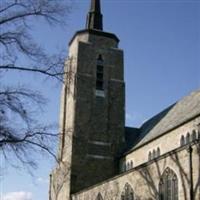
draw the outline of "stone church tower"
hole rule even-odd
[[[118,173],[118,161],[117,156],[120,152],[124,144],[124,125],[125,117],[124,110],[125,106],[124,93],[125,93],[123,57],[123,51],[118,48],[119,40],[116,35],[103,31],[103,20],[100,7],[100,0],[92,0],[90,10],[87,17],[86,28],[75,33],[69,44],[69,54],[65,67],[66,75],[61,98],[61,108],[60,127],[62,135],[60,139],[59,151],[58,155],[60,162],[56,169],[52,173],[50,177],[50,200],[70,200],[70,194],[75,192],[111,177]]]

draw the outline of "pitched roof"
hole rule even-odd
[[[193,92],[179,101],[164,110],[147,121],[140,127],[140,133],[139,133],[137,138],[133,138],[135,139],[129,142],[128,146],[130,147],[130,142],[132,142],[132,148],[129,148],[129,151],[137,148],[164,134],[173,129],[188,121],[193,118],[197,116],[200,116],[200,90],[198,90]]]
[[[134,141],[137,141],[137,137],[138,138],[140,133],[140,129],[139,128],[125,127],[125,136],[126,146],[124,150],[125,151],[126,151],[132,148],[134,144]]]

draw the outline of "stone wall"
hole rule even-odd
[[[50,192],[50,200],[69,200],[69,194],[75,192],[109,178],[117,174],[119,165],[116,157],[119,153],[124,141],[124,86],[123,51],[117,48],[119,42],[112,38],[106,37],[102,35],[93,35],[86,32],[83,34],[77,34],[70,44],[68,61],[66,63],[66,70],[67,74],[61,100],[60,130],[62,134],[60,138],[59,153],[60,163],[52,173],[51,177]],[[100,93],[104,95],[98,95],[96,89],[96,78],[97,60],[100,54],[103,58],[104,76],[104,90]]]
[[[74,50],[77,55],[77,67],[75,87],[75,94],[74,98],[75,106],[74,130],[73,134],[72,155],[71,191],[74,192],[99,182],[115,175],[118,171],[118,164],[115,159],[119,152],[123,144],[124,130],[124,89],[123,54],[122,50],[116,48],[118,43],[112,39],[97,35],[89,35],[84,37],[81,33],[80,39],[78,35],[72,43],[70,50]],[[104,74],[104,90],[100,91],[104,96],[100,96],[96,94],[96,72],[97,60],[99,55],[101,55],[103,60]],[[69,55],[73,56],[72,51]],[[100,173],[104,170],[104,174]]]
[[[133,167],[136,167],[148,161],[149,157],[149,152],[153,153],[154,152],[152,151],[157,150],[158,146],[160,150],[160,155],[166,154],[166,153],[171,151],[179,147],[180,147],[181,137],[183,136],[186,138],[187,133],[189,133],[191,138],[192,136],[192,132],[194,131],[198,132],[198,124],[200,124],[200,117],[197,117],[193,120],[189,121],[183,125],[171,131],[166,133],[160,137],[148,143],[147,144],[136,149],[126,153],[121,159],[120,166],[121,164],[121,170],[124,170],[124,166],[127,165],[128,162],[133,161]]]
[[[178,194],[179,200],[186,200],[190,199],[190,183],[189,160],[189,155],[187,146],[180,147],[172,151],[162,155],[158,158],[151,161],[138,166],[130,170],[112,178],[104,182],[98,184],[82,191],[78,193],[72,195],[72,200],[96,200],[96,198],[100,193],[104,200],[120,200],[124,187],[126,183],[130,184],[134,192],[134,196],[136,200],[151,200],[158,199],[159,193],[159,183],[162,175],[164,171],[168,168],[174,171],[178,178]],[[193,194],[195,200],[199,200],[200,196],[200,186],[199,182],[200,178],[200,174],[199,167],[200,169],[199,147],[199,142],[190,143],[193,149],[192,157],[193,156],[192,162],[193,164]]]

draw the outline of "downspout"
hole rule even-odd
[[[192,155],[193,149],[191,145],[190,144],[187,150],[189,154],[189,174],[190,180],[189,178],[190,182],[190,200],[194,200],[193,185],[193,170]]]
[[[66,84],[67,84],[65,80],[64,87],[64,100],[63,113],[64,111],[63,116],[63,120],[62,124],[63,122],[62,133],[62,139],[61,143],[62,141],[61,150],[61,156],[60,160],[62,161],[63,160],[63,156],[64,152],[62,151],[64,151],[65,143],[66,131],[65,133],[66,129],[66,104],[67,88]]]
[[[49,177],[50,182],[49,187],[49,200],[52,200],[52,197],[51,199],[52,195],[51,193],[52,181],[52,174],[50,174]]]
[[[67,96],[69,88],[68,87],[70,87],[70,84],[68,80],[68,75],[69,76],[71,76],[70,72],[68,71],[67,74],[64,75],[64,86],[63,84],[64,89],[64,93],[63,96],[64,94],[63,111],[64,113],[63,114],[62,125],[63,123],[62,129],[62,133],[61,148],[61,154],[60,161],[64,160],[63,159],[63,156],[64,152],[62,151],[64,151],[66,135],[66,114],[67,110],[66,112],[67,104],[66,106],[67,102]],[[70,65],[70,69],[68,70],[72,70],[71,69],[71,59],[69,64],[69,61],[68,59],[68,63],[66,63]],[[72,77],[69,77],[70,78]],[[68,85],[69,83],[69,86]]]

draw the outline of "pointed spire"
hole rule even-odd
[[[101,12],[100,0],[91,0],[91,3],[90,12],[102,13]]]
[[[101,11],[100,0],[91,0],[91,5],[90,10],[87,17],[86,28],[87,29],[92,29],[103,30],[103,19],[102,21],[103,15],[102,17]]]

